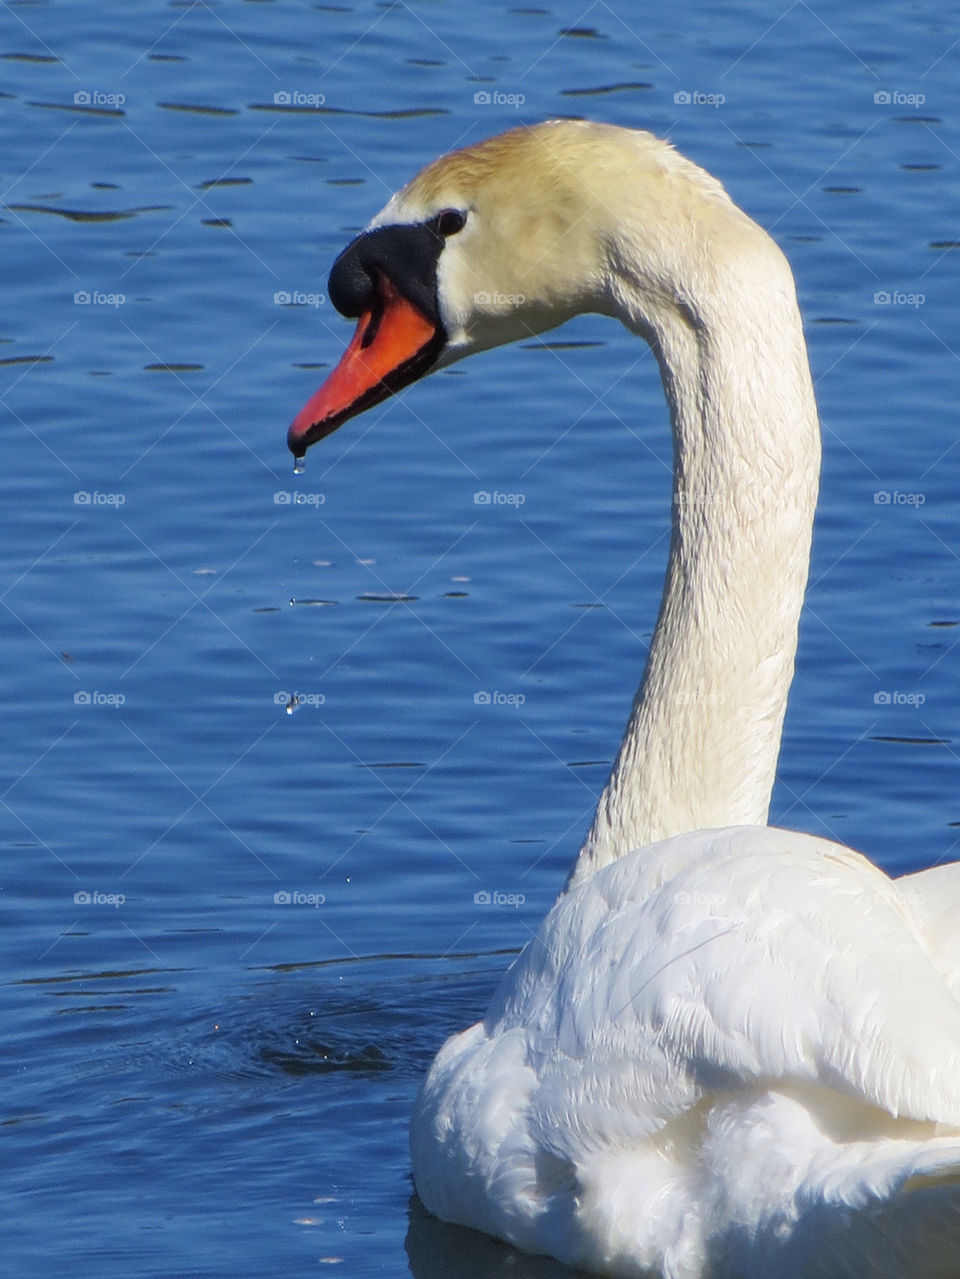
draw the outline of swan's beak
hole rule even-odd
[[[302,457],[310,445],[330,434],[351,417],[382,401],[424,375],[436,361],[446,338],[440,325],[430,320],[417,306],[402,295],[387,275],[381,274],[368,304],[361,314],[353,337],[333,372],[297,415],[288,431],[287,443],[295,457]]]

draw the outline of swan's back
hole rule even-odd
[[[941,1215],[956,1232],[960,1152],[960,1005],[931,957],[913,901],[864,858],[826,840],[769,828],[734,828],[675,837],[620,859],[561,897],[533,941],[505,977],[484,1023],[447,1042],[422,1091],[413,1125],[414,1174],[419,1193],[434,1213],[604,1273],[633,1276],[650,1267],[665,1275],[842,1274],[844,1270],[818,1269],[825,1230],[862,1262],[863,1231],[879,1239],[909,1199],[916,1219],[908,1238],[891,1234],[890,1261],[868,1275],[957,1274]],[[907,1246],[928,1269],[902,1269]]]

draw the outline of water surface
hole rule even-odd
[[[934,4],[772,11],[756,1],[655,13],[620,3],[510,7],[434,4],[7,5],[0,20],[6,284],[0,343],[3,464],[3,980],[5,1272],[19,1277],[69,1265],[75,1276],[365,1275],[546,1274],[550,1268],[424,1218],[411,1204],[405,1129],[416,1084],[443,1037],[480,1016],[499,976],[553,901],[583,835],[618,742],[655,618],[667,545],[670,442],[653,358],[614,322],[586,316],[542,341],[488,353],[418,385],[312,449],[305,474],[293,476],[284,431],[351,332],[323,298],[330,261],[403,180],[444,149],[557,114],[652,128],[710,169],[783,246],[795,268],[824,423],[824,470],[811,580],[772,820],[849,842],[897,872],[955,857],[958,830],[956,721],[960,562],[956,493],[958,158],[955,22]]]

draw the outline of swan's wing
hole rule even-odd
[[[931,956],[953,991],[960,997],[960,863],[951,863],[900,877],[896,882],[900,891],[915,908],[922,922],[922,927]]]
[[[639,851],[603,869],[557,902],[538,936],[506,977],[485,1025],[489,1033],[526,1027],[530,1063],[538,1079],[535,1109],[540,1130],[565,1158],[579,1159],[588,1149],[650,1134],[712,1095],[803,1087],[898,1117],[960,1125],[960,1005],[928,953],[919,918],[893,881],[859,855],[827,841],[770,828],[734,828],[680,836]]]

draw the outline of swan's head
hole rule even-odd
[[[675,265],[679,207],[703,205],[738,213],[717,182],[649,133],[577,121],[553,121],[530,128],[519,128],[445,156],[428,166],[397,194],[335,261],[329,277],[328,297],[342,314],[358,320],[356,331],[334,372],[295,418],[288,435],[289,448],[297,456],[352,417],[433,370],[473,352],[539,334],[586,310],[623,315],[622,299],[617,299],[617,259],[629,239],[629,260],[650,264],[641,286],[651,298],[676,294]]]

